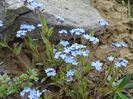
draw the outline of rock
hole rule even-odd
[[[59,16],[59,15],[64,17],[65,19],[65,21],[63,25],[69,27],[82,27],[87,29],[87,30],[91,29],[98,28],[97,21],[99,20],[103,20],[103,16],[102,18],[101,16],[98,12],[92,5],[90,1],[90,0],[62,0],[63,1],[55,0],[47,0],[49,1],[39,0],[44,3],[45,7],[45,11],[44,14],[48,20],[52,25],[55,20],[55,17]],[[46,13],[48,14],[45,14]]]
[[[49,25],[57,25],[56,21],[56,17],[59,16],[60,16],[64,17],[65,21],[64,24],[61,25],[57,28],[68,28],[81,27],[86,29],[87,30],[95,30],[93,29],[99,30],[103,30],[99,24],[98,26],[98,20],[105,20],[93,6],[91,3],[91,0],[65,0],[61,1],[57,0],[37,0],[43,4],[43,8],[45,8],[43,15]],[[26,7],[24,7],[23,2],[20,0],[0,0],[0,19],[4,19],[5,20],[5,24],[4,28],[0,31],[0,33],[6,34],[5,33],[9,35],[12,31],[14,33],[18,28],[21,23],[32,23],[34,24],[38,22],[39,21],[35,13],[34,13],[29,9]],[[7,30],[11,29],[10,30],[10,31]]]

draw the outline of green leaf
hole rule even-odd
[[[129,83],[125,85],[124,88],[129,89],[133,89],[133,83]]]
[[[118,99],[118,95],[116,94],[115,93],[113,99]]]
[[[42,16],[41,18],[42,30],[43,33],[48,33],[49,29],[44,18]]]
[[[131,77],[131,75],[128,75],[124,77],[118,87],[118,88],[122,88],[130,81]]]
[[[28,37],[28,43],[31,49],[34,49],[34,46],[33,41],[31,37]]]
[[[121,98],[119,99],[129,99],[127,96],[120,92],[115,93]]]
[[[53,28],[50,28],[47,35],[49,38],[51,36],[53,32]]]
[[[19,55],[22,49],[23,45],[24,44],[20,44],[16,49],[15,47],[16,50],[15,51],[16,55]]]
[[[8,45],[6,43],[2,42],[0,42],[0,46],[3,47],[7,47]]]

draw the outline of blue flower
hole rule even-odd
[[[64,59],[68,56],[65,54],[60,54],[61,59],[65,60]]]
[[[88,56],[90,52],[89,50],[84,50],[86,51],[80,50],[74,50],[76,51],[71,51],[71,55],[76,57],[76,56],[80,55],[78,56]]]
[[[20,92],[20,96],[23,97],[24,97],[26,93],[30,92],[31,89],[29,88],[30,87],[26,88],[22,91]]]
[[[61,16],[57,16],[56,19],[58,23],[64,23],[64,18]]]
[[[82,56],[88,56],[90,52],[89,50],[84,50],[86,51],[82,51]]]
[[[82,50],[75,50],[77,51],[73,50],[75,51],[71,51],[71,55],[75,57],[79,55],[80,56],[82,56]]]
[[[36,10],[37,8],[37,10],[41,9],[42,5],[41,3],[37,2],[31,2],[30,4],[30,8],[33,10]]]
[[[68,32],[67,31],[63,29],[64,30],[60,30],[59,32],[60,36],[62,34],[67,34]]]
[[[75,43],[70,47],[71,50],[75,50],[85,48],[87,47],[81,44]]]
[[[86,34],[84,34],[83,37],[84,38],[87,40],[88,40],[92,37],[90,35]]]
[[[42,27],[42,24],[37,24],[38,29],[39,28]]]
[[[87,40],[88,40],[94,44],[98,43],[99,41],[99,39],[93,36],[86,34],[85,33],[82,37],[86,39]]]
[[[123,48],[128,46],[126,43],[121,41],[121,42],[112,43],[113,46],[114,44],[114,46],[119,48]]]
[[[95,37],[90,37],[89,40],[91,42],[94,44],[98,43],[99,41],[99,39]]]
[[[64,40],[60,40],[60,43],[59,44],[64,46],[65,47],[69,45],[69,42]]]
[[[82,28],[77,28],[70,30],[71,35],[74,36],[79,36],[85,33],[85,30]]]
[[[42,93],[43,92],[41,92],[38,90],[29,88],[25,88],[24,90],[20,92],[20,95],[23,99],[25,96],[25,94],[28,94],[28,98],[31,99],[39,99]]]
[[[21,24],[20,29],[22,30],[26,30],[30,32],[35,29],[35,26],[33,25],[25,24]]]
[[[17,30],[16,37],[24,37],[26,35],[27,31],[25,30],[19,30],[18,32]]]
[[[126,67],[128,63],[128,61],[127,60],[123,58],[119,58],[117,62],[115,62],[115,67]]]
[[[60,56],[62,52],[56,52],[54,56],[55,59],[58,59]]]
[[[26,1],[28,3],[28,7],[32,10],[41,10],[42,8],[42,4],[38,2],[35,0],[23,0],[24,3]]]
[[[67,77],[71,77],[74,76],[74,71],[72,71],[71,69],[67,71],[66,75]]]
[[[115,59],[114,58],[113,56],[109,56],[108,58],[107,56],[108,61],[112,61],[111,62]]]
[[[30,99],[40,99],[40,97],[42,93],[38,90],[33,89],[31,90],[30,91],[30,92],[28,96]]]
[[[2,20],[0,20],[0,27],[4,27],[2,26],[4,25]]]
[[[56,72],[54,68],[49,68],[45,69],[45,71],[48,77],[52,76],[56,76]]]
[[[97,71],[100,71],[102,68],[103,63],[102,63],[98,60],[96,61],[91,63],[91,65],[95,67]]]
[[[75,58],[71,56],[67,56],[64,60],[66,63],[74,65],[78,65],[78,62],[74,59]]]
[[[63,52],[68,54],[69,52],[70,54],[71,50],[69,47],[64,47],[64,51]]]
[[[98,20],[97,23],[98,21],[98,25],[105,27],[109,25],[109,23],[107,21],[103,20]]]
[[[58,51],[54,48],[53,51],[54,54]]]

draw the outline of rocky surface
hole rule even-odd
[[[64,17],[65,21],[64,24],[60,25],[60,28],[66,28],[81,27],[85,28],[87,30],[102,30],[101,26],[99,25],[98,24],[98,20],[105,20],[93,6],[91,3],[91,0],[78,0],[74,1],[70,0],[49,0],[37,0],[43,4],[44,12],[43,14],[45,19],[46,19],[48,24],[53,25],[57,25],[56,18],[57,16],[61,16]],[[0,0],[0,19],[4,19],[5,21],[5,27],[0,32],[4,34],[6,33],[9,37],[9,34],[15,33],[21,23],[32,23],[34,24],[38,22],[39,21],[35,13],[26,7],[24,7],[23,2],[20,0]]]

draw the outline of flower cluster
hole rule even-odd
[[[53,68],[49,68],[45,69],[45,71],[48,77],[52,76],[56,76],[56,70]]]
[[[0,27],[4,27],[2,26],[4,25],[2,20],[0,20]]]
[[[78,36],[79,36],[85,33],[85,30],[82,28],[76,28],[71,30],[70,31],[70,32],[73,37]]]
[[[119,58],[118,61],[115,62],[115,67],[126,67],[128,63],[128,61],[127,60],[123,58]]]
[[[123,48],[128,46],[125,42],[121,41],[121,42],[112,43],[112,45],[119,48]]]
[[[32,10],[38,10],[42,9],[42,4],[38,2],[35,0],[24,0],[22,1],[27,3],[29,8]]]
[[[83,37],[84,38],[87,40],[88,40],[93,44],[97,44],[99,41],[99,39],[93,36],[86,34],[84,34]]]
[[[35,26],[33,25],[25,24],[21,24],[20,27],[21,30],[25,30],[29,32],[30,32],[35,29]]]
[[[43,92],[41,92],[38,90],[29,88],[25,88],[24,90],[20,92],[20,97],[21,95],[22,99],[24,99],[26,93],[27,95],[28,93],[28,98],[31,99],[40,99],[40,97],[42,93]]]
[[[70,29],[70,33],[74,39],[75,38],[78,36],[81,37],[86,40],[92,43],[93,44],[97,44],[99,41],[100,40],[96,37],[92,36],[88,34],[85,34],[85,30],[82,28],[76,28],[71,30]],[[60,30],[59,33],[61,35],[65,35],[63,34],[67,35],[69,32],[67,32],[67,31],[63,29],[64,30]]]
[[[28,31],[29,32],[30,32],[35,29],[35,26],[33,25],[25,24],[21,24],[20,26],[20,30],[18,32],[17,30],[16,37],[24,37]]]
[[[88,56],[90,52],[89,50],[85,50],[86,46],[85,46],[81,44],[75,43],[70,46],[69,45],[68,47],[69,43],[68,41],[61,41],[60,44],[64,46],[62,47],[64,47],[62,51],[56,51],[58,50],[55,51],[54,49],[54,55],[55,53],[54,58],[58,60],[59,60],[59,58],[63,59],[66,63],[74,65],[77,65],[78,63],[75,58],[78,56]]]

